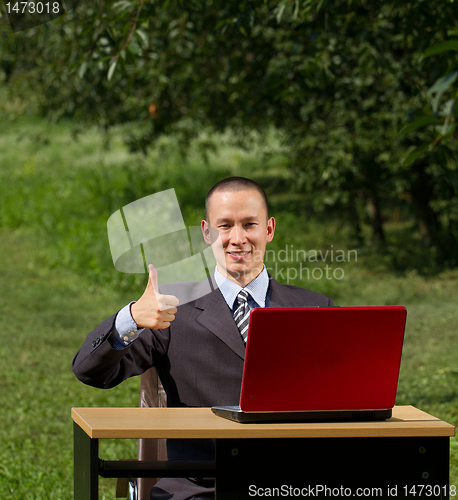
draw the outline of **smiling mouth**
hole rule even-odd
[[[247,255],[251,254],[251,251],[241,251],[243,252],[237,251],[239,252],[233,251],[235,252],[227,252],[227,254],[231,256],[231,258],[235,259],[236,260],[240,260],[247,256]]]

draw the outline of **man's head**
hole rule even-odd
[[[233,192],[254,190],[258,192],[262,199],[265,206],[267,220],[269,217],[269,210],[267,196],[263,188],[256,182],[250,179],[242,177],[230,177],[220,181],[211,188],[206,197],[205,204],[205,218],[208,223],[209,219],[209,210],[211,198],[214,193],[220,191]]]
[[[201,224],[204,237],[207,243],[211,243],[210,227],[217,229],[222,242],[223,254],[216,255],[218,268],[221,273],[244,287],[262,271],[266,244],[273,239],[275,227],[275,218],[269,218],[267,197],[261,186],[249,179],[238,177],[231,177],[216,184],[209,192],[206,199],[206,219]]]

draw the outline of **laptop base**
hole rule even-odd
[[[364,421],[381,421],[391,418],[392,414],[392,409],[380,410],[357,410],[323,411],[307,411],[303,412],[299,411],[289,412],[243,412],[239,406],[216,406],[211,408],[213,413],[218,416],[240,423],[250,423],[262,422],[266,423],[287,422],[321,422]]]

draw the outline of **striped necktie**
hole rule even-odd
[[[248,299],[250,296],[248,292],[243,289],[238,293],[236,300],[239,304],[234,314],[234,319],[242,337],[245,343],[246,343],[248,333],[248,329],[250,313],[250,309],[248,305]]]

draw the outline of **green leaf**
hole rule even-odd
[[[135,33],[139,38],[141,41],[141,45],[142,43],[143,47],[147,47],[148,43],[148,37],[144,31],[140,29],[137,29]]]
[[[81,65],[79,68],[78,72],[78,76],[81,78],[83,78],[88,66],[86,59]]]
[[[279,6],[276,18],[277,18],[277,23],[281,23],[282,16],[284,11],[286,7],[286,2],[283,2],[283,4]]]
[[[112,9],[117,12],[120,13],[127,10],[133,9],[133,7],[132,3],[126,0],[121,0],[112,5]]]
[[[399,137],[403,136],[412,131],[417,130],[417,129],[433,123],[436,122],[436,118],[434,116],[430,115],[423,115],[413,121],[405,126],[399,131],[398,136]]]
[[[228,24],[228,23],[232,22],[232,18],[226,18],[228,19],[224,19],[217,24],[214,29],[216,31],[221,28],[221,27],[226,26],[226,29]]]
[[[408,166],[409,165],[425,152],[429,149],[430,145],[431,144],[427,143],[411,151],[410,152],[407,156],[402,162],[403,167],[404,166]]]
[[[427,91],[427,95],[431,100],[432,107],[433,109],[433,113],[437,113],[440,99],[442,95],[454,82],[458,76],[458,71],[455,71],[437,80],[431,88]]]
[[[134,38],[132,38],[127,48],[127,51],[135,55],[138,55],[142,53],[142,49],[137,42],[138,41]]]
[[[108,71],[107,76],[108,81],[112,80],[111,79],[117,64],[118,60],[118,58],[114,58],[110,64]]]
[[[297,20],[296,19],[298,18],[299,8],[299,1],[297,0],[295,0],[295,6],[293,14],[293,19]]]
[[[82,61],[84,61],[86,54],[82,53],[80,56],[68,69],[68,73],[70,73],[75,70],[75,69],[81,65]]]
[[[444,42],[440,42],[436,44],[425,52],[424,57],[425,58],[451,50],[458,50],[458,40],[449,40]]]
[[[457,125],[453,122],[445,121],[440,131],[440,133],[445,137],[443,138],[450,137],[454,133],[456,126]]]
[[[452,150],[446,146],[442,145],[439,149],[439,153],[438,157],[447,179],[449,183],[452,187],[455,193],[458,193],[458,174],[457,163],[456,159]]]
[[[457,170],[457,162],[454,155],[453,151],[445,144],[441,144],[439,147],[439,157],[441,165],[445,168],[453,171]]]
[[[441,115],[444,116],[454,117],[455,101],[457,100],[453,99],[449,99],[451,100],[446,101],[441,111]]]

